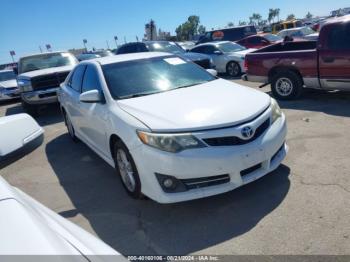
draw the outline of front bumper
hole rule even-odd
[[[13,88],[9,89],[3,88],[4,89],[0,89],[0,101],[5,101],[15,99],[20,97],[19,93],[19,89],[17,88]]]
[[[172,203],[196,199],[224,193],[254,181],[275,170],[281,163],[286,156],[289,147],[285,143],[287,131],[285,116],[283,115],[260,137],[248,144],[236,146],[209,147],[198,149],[186,150],[177,154],[169,153],[165,152],[143,145],[131,151],[133,157],[137,166],[142,186],[142,192],[149,197],[159,203]],[[229,182],[224,184],[192,189],[184,192],[174,193],[167,193],[163,191],[156,177],[156,173],[175,177],[180,180],[187,179],[202,178],[220,176],[224,174],[228,174],[230,178]],[[241,172],[260,164],[260,167],[243,176]]]
[[[59,89],[59,87],[55,87],[57,88],[52,88],[44,90],[36,90],[22,93],[21,96],[22,99],[25,103],[30,104],[38,104],[36,105],[42,104],[46,104],[55,103],[58,101],[57,96],[57,92]]]

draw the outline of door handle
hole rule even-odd
[[[323,57],[323,61],[326,63],[333,63],[335,61],[335,57]]]

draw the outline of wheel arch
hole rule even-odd
[[[272,83],[273,77],[277,74],[283,72],[289,72],[287,71],[293,72],[299,76],[303,84],[304,84],[304,81],[302,75],[299,70],[298,68],[291,66],[275,66],[269,71],[268,75],[268,79],[269,83]]]

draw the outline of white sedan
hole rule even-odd
[[[246,54],[254,51],[257,49],[248,49],[236,43],[228,41],[222,41],[218,42],[212,42],[199,45],[191,49],[191,52],[200,53],[208,55],[213,59],[213,63],[216,67],[216,70],[220,73],[226,73],[230,76],[235,77],[239,76],[245,72],[244,63]]]
[[[159,203],[169,203],[201,198],[227,192],[258,179],[276,169],[288,153],[285,142],[287,130],[285,117],[275,100],[261,92],[215,77],[215,70],[206,70],[175,55],[166,53],[149,52],[108,57],[83,62],[76,66],[63,84],[58,96],[69,134],[74,139],[79,139],[85,143],[106,161],[115,168],[127,192],[134,198],[141,198],[145,195]]]

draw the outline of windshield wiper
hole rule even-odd
[[[159,92],[154,92],[152,93],[142,93],[132,94],[124,96],[118,97],[118,99],[126,99],[140,97],[154,94],[161,93]]]

